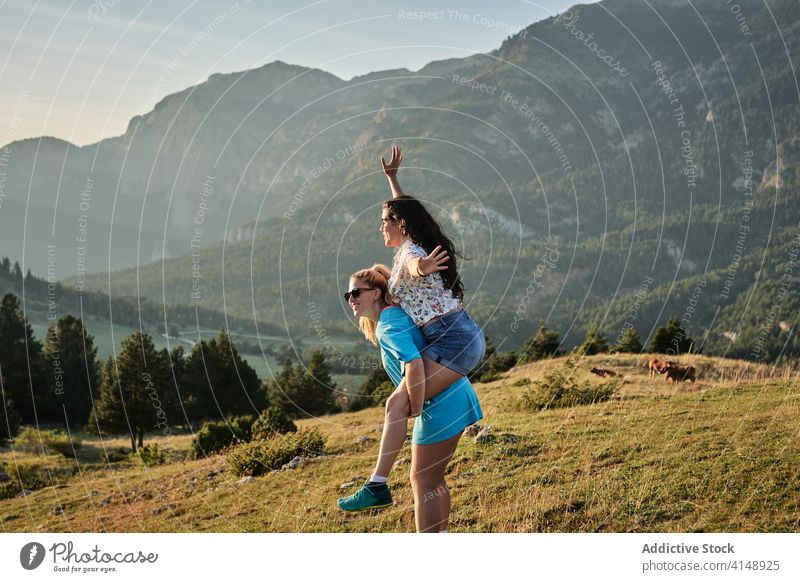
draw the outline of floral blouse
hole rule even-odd
[[[424,258],[428,255],[422,247],[414,243],[410,239],[406,239],[394,256],[392,274],[388,282],[390,292],[401,307],[414,321],[416,325],[420,326],[430,320],[460,307],[460,303],[453,295],[451,289],[446,289],[440,273],[436,272],[428,276],[414,277],[410,274],[407,264],[409,259],[416,257]]]

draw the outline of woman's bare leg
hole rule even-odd
[[[429,399],[437,395],[462,378],[464,375],[432,360],[426,356],[423,356],[426,383],[425,386],[425,400]]]
[[[405,387],[396,389],[387,400],[384,424],[379,453],[374,472],[376,476],[387,477],[405,441],[407,430],[407,421],[410,413],[408,394]],[[426,379],[425,386],[425,400],[429,399],[440,393],[464,376],[424,356],[423,361]]]
[[[382,433],[379,453],[374,472],[378,476],[387,477],[405,441],[407,430],[407,421],[410,413],[408,395],[405,388],[399,388],[390,395],[386,403],[384,424]]]
[[[448,525],[451,506],[451,501],[449,489],[443,477],[441,484],[441,489],[442,493],[440,497],[440,512],[441,514],[439,531],[440,533],[448,531]]]
[[[461,434],[455,436],[442,442],[429,445],[413,445],[412,452],[411,483],[414,494],[416,532],[425,533],[436,533],[447,528],[450,508],[449,494],[444,477],[445,470],[455,451]]]

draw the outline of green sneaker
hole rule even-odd
[[[388,507],[393,504],[392,496],[387,485],[369,486],[366,484],[353,494],[347,497],[338,499],[338,505],[342,510],[351,512]]]

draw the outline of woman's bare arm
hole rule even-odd
[[[398,146],[392,146],[392,156],[388,165],[383,157],[380,159],[384,173],[388,179],[392,193],[393,199],[403,195],[404,195],[397,178],[397,172],[403,158],[402,157],[400,149]]]
[[[406,265],[412,277],[420,277],[427,276],[436,272],[448,269],[448,266],[442,264],[449,260],[448,252],[442,249],[440,244],[426,257],[413,257],[407,260]]]
[[[423,361],[421,357],[410,361],[405,364],[405,373],[400,386],[404,386],[408,393],[410,405],[410,416],[415,417],[420,415],[424,404],[425,396],[426,379]]]

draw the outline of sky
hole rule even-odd
[[[248,70],[276,60],[322,69],[344,79],[374,71],[404,67],[416,71],[431,61],[494,50],[511,34],[577,4],[574,0],[422,1],[379,2],[362,0],[169,0],[0,0],[0,139],[0,146],[21,138],[51,135],[81,146],[124,133],[131,117],[148,112],[165,96],[206,80],[210,74]]]

